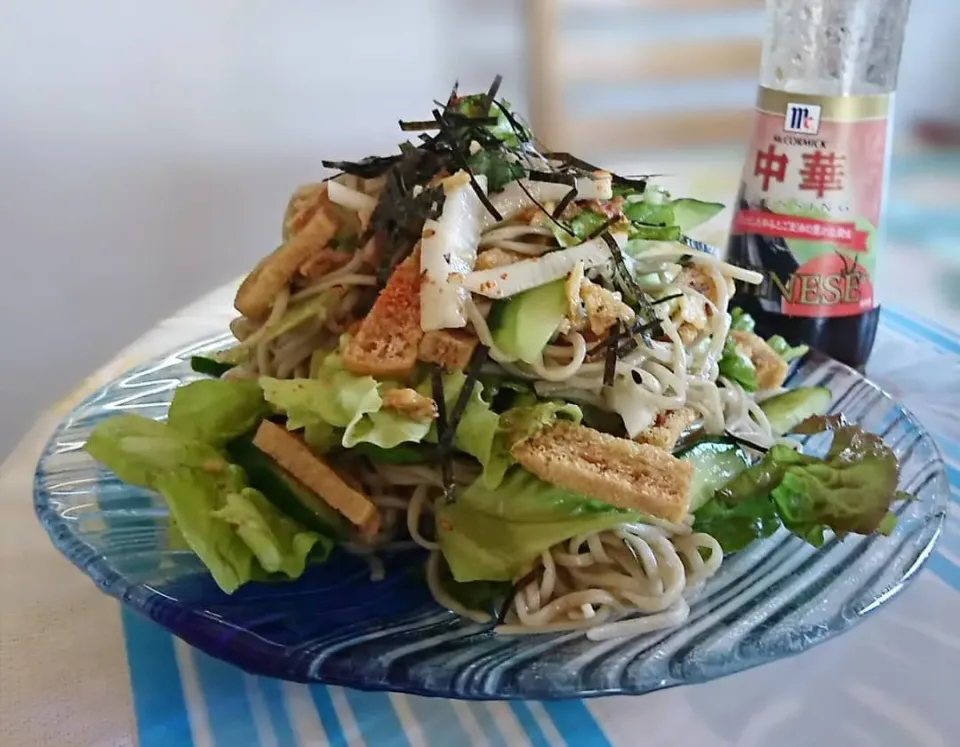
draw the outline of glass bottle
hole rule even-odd
[[[767,0],[765,32],[755,126],[744,169],[728,249],[730,262],[760,271],[765,278],[758,287],[740,283],[734,301],[755,317],[759,335],[780,334],[793,344],[806,343],[860,370],[873,348],[880,308],[874,290],[876,261],[884,240],[882,223],[891,148],[893,100],[910,0]]]

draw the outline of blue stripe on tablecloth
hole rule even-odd
[[[157,626],[124,610],[123,619],[140,747],[193,747],[181,675],[174,652],[173,638]],[[232,747],[252,745],[257,733],[242,671],[192,650],[214,744]],[[388,694],[342,690],[365,744],[406,747],[410,744]],[[577,701],[539,703],[566,744],[581,747],[608,747],[611,743],[586,703]],[[471,743],[450,702],[410,697],[408,701],[415,720],[427,726],[422,732],[429,745],[466,744]],[[952,354],[960,355],[960,334],[946,328],[886,307],[883,313],[884,324],[908,337],[923,339]],[[275,681],[259,677],[255,682],[262,692],[271,731],[280,747],[297,745],[282,687]],[[308,743],[346,747],[347,736],[326,686],[310,686],[309,692],[328,741]],[[550,741],[528,704],[516,701],[508,704],[533,747],[549,747]],[[953,502],[960,502],[960,442],[935,434],[945,457]],[[934,553],[927,567],[951,587],[960,591],[960,567],[953,560],[957,555],[952,551]],[[506,747],[506,742],[486,704],[469,705],[491,747]]]
[[[473,714],[490,747],[509,747],[506,742],[492,714],[489,704],[485,703],[478,703],[471,706]]]
[[[550,744],[540,727],[529,707],[525,702],[519,701],[511,701],[510,706],[520,724],[528,738],[532,747],[550,747]]]
[[[296,739],[288,711],[285,706],[283,695],[279,680],[263,677],[257,677],[257,683],[262,692],[276,738],[277,745],[284,746],[296,744]]]
[[[448,747],[453,746],[466,747],[471,741],[450,701],[441,699],[412,696],[406,696],[405,700],[411,712],[419,724],[423,725],[423,733],[424,741],[431,747]]]
[[[543,706],[567,744],[571,747],[612,747],[610,743],[602,729],[585,703],[581,701],[543,702]]]
[[[256,726],[252,714],[243,674],[239,669],[205,654],[193,648],[191,652],[204,695],[204,702],[214,743],[218,747],[234,747],[251,744],[251,736],[257,734]]]
[[[385,692],[368,692],[344,688],[343,691],[353,713],[362,737],[368,746],[381,745],[392,747],[409,747],[409,742],[393,706],[389,694]]]
[[[311,696],[327,738],[330,747],[344,747],[347,743],[345,735],[331,698],[329,688],[322,685],[314,685],[309,687]]]
[[[122,619],[129,666],[134,709],[137,723],[140,747],[167,747],[172,744],[181,747],[192,747],[193,742],[180,675],[173,648],[173,637],[157,625],[138,616],[127,608],[122,608]]]
[[[929,341],[951,353],[960,355],[960,335],[955,331],[941,325],[926,320],[922,320],[898,310],[884,307],[881,313],[884,320],[902,329],[913,333],[922,339]]]

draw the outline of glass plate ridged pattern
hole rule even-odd
[[[148,491],[128,486],[100,467],[81,449],[93,426],[122,411],[163,419],[176,387],[198,377],[188,368],[190,355],[225,346],[227,337],[206,339],[128,372],[89,397],[60,424],[44,451],[35,476],[36,511],[56,546],[103,590],[196,647],[248,671],[286,679],[468,699],[532,698],[543,699],[643,693],[680,684],[702,682],[803,651],[852,627],[898,593],[929,557],[945,517],[948,486],[942,462],[933,440],[910,414],[861,375],[825,357],[812,353],[792,375],[790,385],[824,385],[833,392],[832,409],[884,437],[903,463],[901,487],[919,498],[898,505],[899,525],[891,537],[831,539],[818,551],[784,531],[729,558],[691,604],[690,618],[682,627],[627,640],[592,643],[580,633],[506,637],[460,619],[435,605],[422,578],[423,553],[411,552],[386,557],[387,579],[372,583],[365,563],[340,552],[293,583],[250,584],[231,596],[221,593],[192,553],[168,549],[168,513],[162,501]],[[818,436],[809,446],[823,448],[828,440]]]

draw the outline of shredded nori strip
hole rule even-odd
[[[557,218],[543,205],[534,197],[521,180],[517,180],[517,184],[524,193],[534,204],[538,208],[556,225],[567,234],[576,237],[575,231]]]
[[[505,621],[507,615],[518,594],[523,587],[536,579],[537,568],[528,572],[514,583],[509,593],[501,606],[495,619],[491,627],[495,627]]]
[[[409,121],[399,120],[399,126],[402,131],[422,131],[439,129],[438,125],[434,120]]]
[[[607,338],[610,342],[605,354],[603,381],[603,387],[612,387],[615,381],[616,365],[618,358],[619,346],[618,344],[622,336],[622,325],[618,321],[613,331]]]
[[[549,159],[559,161],[567,165],[586,172],[595,172],[603,170],[590,163],[567,152],[547,152],[543,155]]]
[[[684,297],[684,293],[677,293],[672,295],[671,295],[654,300],[650,301],[650,305],[654,306]]]
[[[322,160],[321,162],[324,167],[337,170],[347,174],[367,179],[379,177],[403,158],[402,154],[393,156],[381,157],[373,156],[363,159],[359,162]]]
[[[442,449],[452,450],[456,432],[479,378],[480,372],[488,357],[489,349],[483,345],[478,346],[467,369],[464,383],[449,417],[444,435],[439,440]]]
[[[600,226],[593,231],[586,237],[585,242],[594,240],[604,235],[609,236],[616,246],[616,241],[608,232],[611,227],[623,221],[623,216],[618,214],[608,219]],[[604,237],[604,241],[610,246],[610,242]],[[619,245],[617,245],[618,249],[619,251]]]
[[[576,179],[575,175],[556,172],[547,172],[536,170],[530,170],[528,176],[529,180],[538,182],[562,184],[575,188],[576,186]]]
[[[552,216],[555,219],[560,219],[566,209],[576,199],[578,192],[574,185],[557,204],[554,209]]]
[[[443,487],[444,499],[449,502],[452,498],[455,487],[453,472],[452,456],[449,449],[442,447],[447,438],[448,424],[443,386],[443,369],[439,366],[431,366],[431,385],[432,395],[437,407],[437,433],[440,446],[437,451],[437,457],[440,463]]]
[[[528,128],[524,126],[508,108],[499,101],[492,102],[497,106],[506,118],[518,140],[525,145],[531,145],[532,135]],[[542,158],[544,157],[538,152],[536,154]]]
[[[486,106],[484,107],[486,111],[490,110],[496,100],[496,96],[502,83],[504,77],[500,74],[496,74],[486,95]]]
[[[444,116],[435,108],[432,113],[435,119],[440,126],[441,133],[446,139],[459,166],[468,174],[472,188],[480,201],[496,221],[502,221],[503,217],[489,199],[487,195],[477,181],[473,172],[470,168],[454,137]]]
[[[735,435],[728,430],[725,430],[723,436],[736,443],[747,448],[763,453],[767,453],[770,449],[768,447],[764,447]]]

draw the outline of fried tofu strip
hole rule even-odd
[[[513,447],[512,454],[524,468],[546,481],[622,508],[635,510],[673,522],[681,522],[690,508],[688,490],[694,467],[656,447],[616,437],[566,421],[561,421],[531,438],[520,442]]]
[[[420,325],[420,270],[419,247],[396,268],[368,314],[343,353],[344,366],[351,372],[358,375],[371,375],[378,378],[404,379],[411,374],[416,363],[420,342],[424,335]]]
[[[360,529],[366,536],[372,536],[380,529],[381,517],[378,508],[369,498],[349,485],[322,459],[313,453],[299,437],[281,426],[265,420],[258,429],[254,439],[254,444],[294,478],[319,496],[328,504]]]
[[[677,409],[665,411],[658,414],[654,424],[636,436],[634,440],[640,443],[651,445],[669,452],[673,450],[684,431],[697,420],[698,414],[694,408],[685,405]]]
[[[235,298],[235,308],[242,314],[251,319],[262,319],[267,316],[274,299],[281,290],[286,287],[302,265],[315,253],[323,249],[336,234],[337,224],[325,210],[318,208],[300,231],[293,234],[286,242],[260,262],[241,284]]]
[[[459,330],[439,330],[425,333],[419,345],[418,356],[420,361],[437,364],[449,371],[466,369],[480,341],[473,334]]]

